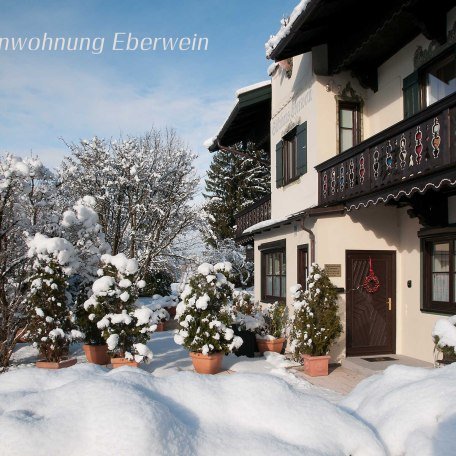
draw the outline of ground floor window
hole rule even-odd
[[[439,233],[435,236],[428,236],[423,239],[423,310],[450,313],[456,313],[456,231],[454,232]]]
[[[284,240],[279,242],[263,244],[258,247],[261,251],[261,263],[262,279],[261,290],[262,300],[269,301],[286,299],[286,252]]]
[[[297,252],[298,260],[298,282],[304,290],[307,289],[307,281],[309,270],[308,244],[298,246]]]

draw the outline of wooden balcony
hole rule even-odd
[[[434,187],[440,176],[456,180],[456,93],[436,103],[415,115],[388,128],[348,150],[315,167],[319,174],[319,204],[324,206],[339,203],[367,200],[389,192],[395,195],[403,188],[403,195],[409,195],[416,185],[422,187],[432,180]]]
[[[236,223],[236,239],[241,240],[244,238],[243,233],[246,229],[260,222],[268,220],[271,218],[271,198],[270,194],[265,196],[251,205],[246,208],[235,215]]]

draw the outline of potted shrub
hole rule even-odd
[[[233,297],[233,308],[235,316],[235,323],[233,327],[235,335],[241,337],[243,343],[240,348],[235,351],[236,356],[241,356],[254,357],[254,354],[257,349],[255,333],[258,329],[264,325],[264,320],[260,310],[257,306],[254,305],[253,298],[251,294],[245,291],[235,291]]]
[[[294,360],[304,364],[304,372],[311,376],[317,376],[328,375],[329,358],[328,353],[331,345],[341,334],[342,328],[338,311],[336,287],[331,282],[325,271],[316,264],[312,264],[307,282],[308,290],[303,291],[299,284],[291,288],[292,295],[294,299],[294,314],[291,320],[290,341],[290,347]]]
[[[70,342],[83,338],[84,334],[75,329],[74,318],[68,307],[68,277],[72,272],[77,259],[72,245],[64,239],[55,237],[50,238],[38,233],[28,241],[28,255],[31,260],[30,288],[27,296],[29,318],[27,339],[33,341],[33,346],[37,348],[41,359],[35,363],[38,368],[59,369],[76,364],[76,358],[68,359]]]
[[[223,356],[240,347],[242,343],[242,339],[234,335],[234,330],[230,327],[233,323],[233,316],[231,306],[232,295],[234,286],[229,282],[229,274],[231,270],[231,263],[219,263],[215,265],[204,263],[198,267],[197,273],[190,278],[181,295],[181,300],[176,309],[176,314],[180,327],[175,334],[174,339],[177,344],[182,345],[188,349],[196,372],[203,374],[215,374],[220,372]]]
[[[447,318],[443,318],[436,321],[432,334],[435,346],[434,350],[434,354],[436,362],[436,366],[450,364],[456,362],[456,316],[452,316]],[[441,360],[437,359],[439,353],[443,354]]]
[[[95,281],[92,288],[93,292],[92,296],[85,302],[84,306],[89,315],[89,320],[96,322],[97,327],[106,343],[113,367],[118,367],[122,365],[138,366],[140,362],[149,362],[152,358],[152,353],[146,344],[152,332],[156,330],[156,318],[153,311],[145,306],[141,307],[134,306],[138,296],[138,290],[144,286],[144,281],[137,279],[138,265],[136,260],[127,258],[123,253],[113,256],[105,254],[101,257],[102,267],[99,272],[100,277]]]
[[[272,304],[265,307],[262,312],[264,324],[257,330],[256,339],[259,351],[262,354],[267,351],[281,353],[286,339],[285,336],[287,317],[287,311],[285,302],[279,302],[277,301]]]

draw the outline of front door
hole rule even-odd
[[[346,290],[347,356],[356,356],[395,353],[395,318],[396,308],[395,297],[396,293],[395,284],[396,251],[346,251]],[[374,275],[379,281],[371,280],[365,284],[365,280],[369,275],[371,267]]]

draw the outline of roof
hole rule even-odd
[[[269,148],[270,125],[272,92],[271,89],[271,81],[265,81],[240,89],[236,92],[237,98],[236,104],[232,110],[224,124],[216,136],[206,141],[204,145],[212,152],[219,149],[218,143],[228,147],[242,141],[252,141],[258,146],[264,146]]]
[[[298,5],[300,14],[292,14],[290,22],[279,30],[278,34],[266,43],[268,58],[280,61],[309,51],[313,51],[314,69],[316,74],[329,75],[348,69],[365,74],[364,79],[369,79],[369,74],[409,42],[422,32],[428,39],[444,42],[446,38],[446,12],[454,6],[454,0],[440,0],[438,9],[431,0],[386,0],[378,1],[340,0],[303,0]],[[365,83],[367,87],[375,88],[375,84]]]

